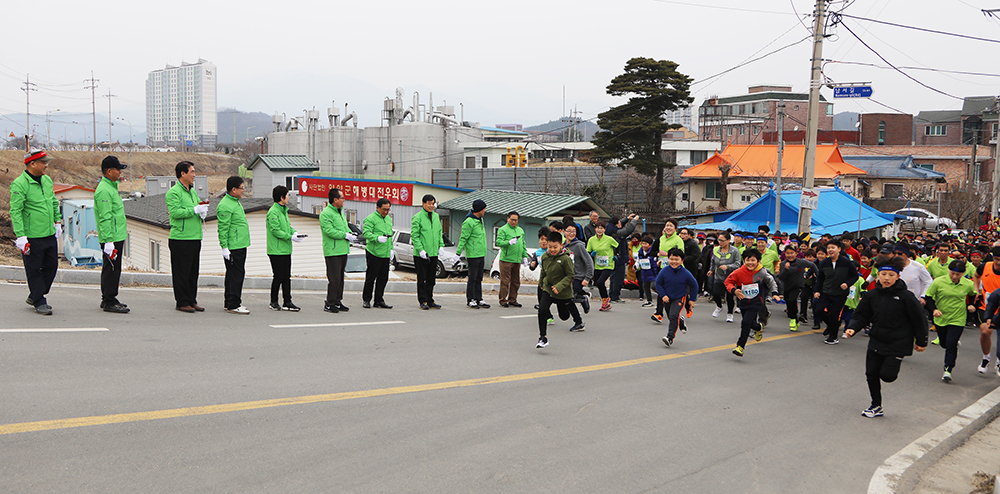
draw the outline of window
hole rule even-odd
[[[739,131],[739,135],[745,135],[745,128],[744,126],[740,126]]]
[[[684,201],[688,201],[689,199],[689,195],[687,192],[683,192],[682,194],[681,192],[681,200]]]
[[[288,176],[286,177],[285,178],[285,185],[288,190],[293,191],[297,189],[293,186],[293,184],[294,176]]]
[[[925,128],[925,136],[942,136],[946,135],[946,125],[926,125]]]
[[[758,135],[760,132],[760,126],[753,126],[752,131],[753,131],[753,135]]]
[[[746,203],[750,203],[753,201],[752,196],[753,195],[747,194],[741,194],[740,197],[740,201]]]
[[[883,198],[899,198],[903,196],[903,184],[887,184],[889,183],[883,185],[884,188],[883,193]]]
[[[705,185],[705,199],[720,199],[722,190],[721,182],[707,182]]]
[[[467,158],[466,156],[466,164],[465,168],[468,169],[475,168],[475,165],[476,157],[472,156],[468,156]]]
[[[402,232],[400,232],[397,241],[399,243],[409,245],[410,243],[411,238],[410,233]]]
[[[344,215],[347,222],[353,224],[357,224],[357,210],[351,209],[344,209]]]
[[[487,156],[483,156],[481,166],[482,164],[482,168],[488,168],[488,158]]]
[[[886,125],[884,121],[880,121],[878,128],[878,144],[881,145],[885,143]]]
[[[691,151],[690,164],[698,164],[702,163],[708,159],[708,151]]]
[[[993,123],[992,126],[992,138],[995,139],[997,138],[998,126],[998,124],[997,123]]]
[[[832,116],[834,115],[833,104],[828,104],[826,107],[826,113],[828,116]]]
[[[732,136],[733,134],[733,128],[728,126],[727,131],[728,136]]]
[[[151,270],[155,271],[159,271],[160,267],[160,245],[158,242],[150,240],[150,256],[149,260],[150,262],[149,266]]]
[[[932,171],[934,171],[934,164],[915,164],[916,167]]]

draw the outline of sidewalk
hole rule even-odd
[[[974,490],[983,487],[982,481],[976,482],[974,477],[977,472],[983,472],[992,477],[1000,473],[1000,420],[994,417],[989,423],[969,437],[920,474],[914,492],[928,494],[935,493],[966,493],[973,492],[987,494],[993,494],[997,488]]]

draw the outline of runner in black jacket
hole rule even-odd
[[[866,375],[871,397],[871,406],[863,411],[863,415],[870,418],[883,415],[880,379],[888,383],[896,380],[903,358],[912,355],[913,349],[922,352],[928,344],[928,322],[922,306],[899,278],[899,273],[905,265],[900,257],[880,259],[876,265],[878,272],[878,282],[874,289],[864,294],[843,335],[848,338],[871,323],[866,361]]]
[[[817,276],[814,285],[816,304],[816,316],[826,321],[826,327],[824,333],[827,344],[836,344],[840,342],[837,338],[840,328],[841,314],[849,292],[849,288],[856,282],[858,275],[855,264],[845,255],[841,254],[842,246],[840,240],[833,240],[828,243],[826,247],[829,257],[818,264]]]

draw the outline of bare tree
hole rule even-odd
[[[940,206],[942,215],[955,221],[959,228],[973,228],[977,226],[983,212],[988,211],[995,196],[987,185],[980,187],[972,187],[964,189],[956,189],[950,192],[942,192]]]

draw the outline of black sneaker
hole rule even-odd
[[[275,311],[281,311],[282,309],[280,305],[276,302],[271,302],[269,305],[270,310]]]
[[[432,303],[434,302],[427,304],[430,308],[437,309],[443,308],[442,307],[442,306],[436,303]]]
[[[338,307],[332,305],[326,304],[323,310],[327,312],[334,313],[338,313],[339,311]]]
[[[371,304],[370,301],[363,301],[362,307],[366,309],[367,309],[371,308]]]
[[[479,309],[479,305],[478,302],[474,301],[468,301],[467,304],[468,308],[473,309]]]
[[[815,322],[814,323],[812,327],[813,330],[821,329],[821,325],[819,321]]]
[[[479,300],[478,303],[478,307],[480,308],[489,309],[491,306],[484,301],[483,300]]]
[[[45,315],[52,315],[53,311],[52,312],[52,307],[47,304],[41,304],[43,305],[35,306],[35,310],[38,314]]]
[[[673,339],[668,337],[669,336],[664,336],[662,339],[662,340],[667,347],[669,347],[672,345],[673,341]]]
[[[508,304],[510,307],[521,308],[522,306],[523,305],[517,302],[508,302]]]
[[[430,307],[425,303],[420,303],[420,309],[423,310],[429,310]]]
[[[575,324],[575,325],[568,330],[571,332],[581,332],[585,330],[585,325],[584,323]]]
[[[879,417],[884,415],[883,407],[879,406],[870,406],[870,407],[862,411],[862,415],[869,418]]]
[[[505,302],[501,302],[499,305],[503,308],[509,308],[510,306],[509,304]]]
[[[543,348],[547,346],[548,346],[548,342],[547,337],[540,337],[536,345],[536,348]]]
[[[584,297],[582,300],[581,304],[583,308],[584,312],[584,314],[588,314],[590,310],[590,302],[589,297]]]
[[[293,303],[289,301],[289,302],[284,303],[283,307],[282,305],[282,310],[286,311],[295,312],[299,312],[301,309]]]
[[[349,310],[349,308],[341,303],[337,307],[340,312],[348,312]]]
[[[106,312],[122,314],[126,314],[130,312],[130,309],[119,304],[112,305],[106,305],[103,307],[103,311]]]

